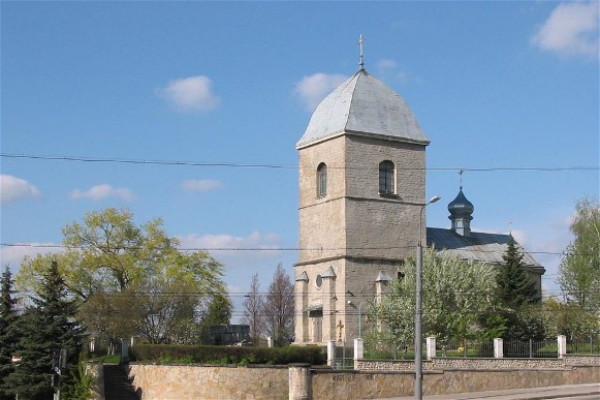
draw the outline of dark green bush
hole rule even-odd
[[[308,363],[312,365],[321,365],[325,363],[326,358],[322,348],[316,347],[301,347],[293,346],[277,348],[249,347],[203,346],[163,345],[137,344],[131,350],[131,360],[142,362],[163,362],[167,361],[187,363],[228,364],[264,364],[283,365],[293,363]]]

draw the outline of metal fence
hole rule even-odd
[[[414,347],[412,343],[410,345],[401,343],[382,341],[376,342],[371,341],[365,342],[364,353],[364,358],[374,360],[410,360],[414,359]],[[423,348],[423,357],[426,357],[426,350],[424,345]]]
[[[494,356],[494,346],[492,341],[488,341],[464,339],[451,339],[446,342],[437,341],[436,346],[436,357],[441,358],[486,358]]]
[[[352,342],[337,342],[335,348],[335,359],[332,367],[336,369],[354,369],[354,348]]]
[[[535,341],[531,340],[527,341],[522,341],[510,340],[504,341],[503,346],[504,357],[511,358],[558,358],[558,345],[556,339],[542,341]]]
[[[600,336],[591,336],[588,338],[579,338],[571,340],[567,340],[567,353],[570,354],[587,355],[591,354],[596,355],[600,355]]]

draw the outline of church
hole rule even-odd
[[[384,296],[390,282],[402,276],[404,260],[414,255],[417,243],[425,243],[438,249],[450,249],[460,258],[478,260],[501,266],[509,235],[473,232],[470,228],[474,206],[465,196],[461,187],[455,199],[448,205],[450,228],[425,228],[426,148],[431,142],[421,129],[406,100],[364,69],[361,56],[360,69],[325,98],[316,108],[304,133],[296,145],[299,155],[299,210],[300,250],[299,261],[295,266],[295,344],[320,344],[332,340],[348,342],[364,335],[369,304]],[[527,268],[541,298],[541,277],[546,270],[531,256],[520,247]]]

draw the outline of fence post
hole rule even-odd
[[[431,360],[436,357],[436,337],[432,336],[426,338],[426,344],[427,360]]]
[[[124,364],[128,363],[129,360],[128,355],[128,345],[129,343],[127,339],[123,338],[121,338],[121,363]]]
[[[563,358],[565,357],[567,353],[566,342],[566,336],[562,335],[558,335],[560,336],[557,336],[558,358]]]
[[[335,353],[336,341],[334,340],[330,340],[328,341],[327,342],[327,365],[331,367],[333,367],[335,362]]]
[[[310,369],[310,364],[289,364],[289,391],[288,396],[289,400],[312,400],[312,377]]]
[[[364,356],[364,340],[361,338],[355,338],[354,341],[354,352],[353,356],[354,362],[354,368],[356,369],[358,360],[362,360]]]
[[[273,346],[273,339],[270,335],[268,338],[267,336],[267,346],[268,348],[272,348]]]
[[[503,358],[503,339],[501,338],[496,338],[493,340],[494,344],[494,358]]]

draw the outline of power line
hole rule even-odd
[[[101,163],[116,163],[146,165],[177,166],[207,167],[250,168],[285,169],[298,169],[298,165],[284,164],[258,163],[244,163],[221,161],[210,162],[204,161],[162,160],[129,159],[123,158],[97,157],[58,155],[42,155],[7,153],[0,153],[0,157],[7,158],[42,160]],[[452,167],[408,167],[403,169],[410,170],[441,171],[487,172],[507,172],[511,171],[520,172],[553,172],[576,171],[600,171],[600,166],[568,166],[534,167],[521,166],[515,167]],[[328,166],[328,168],[347,169],[353,168],[344,166],[345,167]]]
[[[174,160],[154,160],[132,159],[117,158],[95,157],[72,156],[58,155],[59,156],[47,155],[15,154],[8,153],[0,153],[0,157],[43,160],[73,161],[99,163],[118,163],[133,164],[152,165],[175,166],[211,167],[257,168],[288,169],[297,169],[296,165],[272,164],[262,164],[225,162],[221,161],[215,162],[184,161]]]
[[[321,251],[326,252],[352,250],[390,250],[415,249],[416,245],[410,246],[392,246],[362,247],[350,247],[328,248],[316,247],[312,248],[290,247],[178,247],[173,249],[184,252],[203,251],[233,251],[240,252],[247,251],[251,252],[274,251]],[[60,249],[77,249],[81,250],[85,249],[94,248],[101,250],[138,250],[143,248],[133,246],[129,247],[125,246],[121,247],[117,247],[103,246],[101,249],[93,246],[69,246],[54,244],[13,243],[0,243],[1,247],[18,247],[37,248]],[[534,251],[524,251],[524,253],[533,254],[564,256],[566,252]],[[488,250],[478,249],[477,252],[484,253],[497,253],[497,250]],[[441,251],[464,251],[468,249],[441,249]],[[577,253],[581,255],[594,255],[591,253]]]

